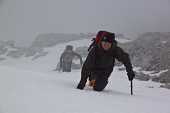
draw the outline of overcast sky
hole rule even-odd
[[[52,33],[74,33],[78,34],[81,32],[83,33],[92,32],[96,33],[100,30],[107,30],[112,32],[124,34],[124,37],[131,39],[136,39],[138,35],[147,32],[157,32],[155,31],[164,32],[170,32],[170,0],[0,0],[0,40],[6,41],[9,40],[14,40],[16,46],[22,46],[26,47],[30,46],[33,41],[39,34]]]

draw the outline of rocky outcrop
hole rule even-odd
[[[37,55],[35,55],[35,57],[31,60],[34,60],[40,57],[46,56],[48,53],[49,52],[43,52]]]
[[[170,83],[166,84],[165,83],[165,88],[170,89]]]
[[[46,47],[52,47],[56,45],[56,44],[69,42],[70,41],[83,39],[87,38],[91,38],[95,36],[95,35],[94,33],[82,34],[84,33],[76,34],[64,34],[56,33],[58,34],[51,33],[49,34],[40,34],[40,35],[36,37],[35,41],[31,44],[31,47],[43,47],[41,48]]]
[[[39,47],[29,47],[26,52],[25,57],[33,56],[37,53],[43,53],[43,48]]]
[[[86,58],[89,52],[88,49],[88,47],[79,47],[75,49],[75,52],[79,53],[82,57],[82,58]],[[76,57],[76,59],[77,59],[77,58]]]
[[[164,72],[158,76],[155,76],[151,77],[151,80],[155,82],[166,83],[170,83],[170,70],[165,72]]]
[[[151,80],[157,82],[163,83],[167,84],[163,87],[168,88],[170,81],[170,41],[170,32],[166,33],[154,32],[149,32],[147,33],[141,34],[136,40],[123,44],[119,44],[129,55],[132,63],[134,67],[139,67],[142,69],[140,70],[151,71],[156,71],[158,72],[162,70],[167,70],[168,68],[168,71],[163,73],[158,76],[154,76],[150,77]],[[140,79],[139,78],[138,74],[136,73],[137,76],[134,78],[138,79]],[[148,81],[149,77],[147,76],[146,76]]]
[[[5,58],[3,57],[1,58],[0,59],[1,60],[5,60]]]
[[[6,53],[8,49],[6,48],[4,48],[0,50],[0,55],[5,54]]]
[[[170,83],[167,83],[167,84],[159,86],[162,88],[170,89]]]
[[[145,33],[139,36],[138,37],[137,39],[131,42],[125,43],[126,44],[121,44],[121,46],[125,51],[129,53],[131,60],[132,64],[136,67],[141,67],[142,70],[151,71],[158,71],[168,69],[170,69],[170,33],[150,32],[149,33]]]
[[[0,41],[0,50],[7,46],[14,47],[14,41],[6,41],[6,42],[4,41]]]
[[[13,50],[6,54],[8,55],[5,56],[8,56],[9,58],[9,56],[13,58],[19,58],[25,54],[28,49],[29,48],[21,48],[17,50]]]
[[[135,79],[142,81],[148,81],[150,78],[151,77],[147,74],[142,73],[144,72],[136,72],[135,70]]]
[[[9,56],[13,58],[19,58],[23,56],[24,54],[24,57],[28,57],[33,56],[38,53],[40,54],[43,53],[43,48],[37,47],[31,47],[27,48],[23,47],[24,48],[18,48],[17,50],[13,50],[6,54],[8,55],[5,56]]]

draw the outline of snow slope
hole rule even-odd
[[[170,97],[169,99],[170,91],[167,89],[165,89],[158,87],[162,84],[158,83],[149,81],[143,82],[136,80],[133,81],[133,95],[130,94],[130,83],[127,76],[125,71],[118,71],[118,67],[115,67],[113,72],[109,80],[108,85],[103,92],[97,92],[93,91],[91,87],[87,86],[82,90],[75,89],[80,79],[80,70],[74,70],[70,73],[64,72],[65,73],[54,72],[50,71],[55,69],[60,56],[64,49],[67,44],[71,44],[74,45],[74,49],[80,46],[89,46],[90,40],[86,39],[84,40],[74,41],[64,44],[59,44],[54,47],[49,48],[45,48],[44,51],[50,52],[47,56],[39,58],[35,60],[30,60],[33,58],[7,59],[9,60],[0,61],[0,113],[105,113],[166,113],[170,113]],[[135,71],[139,68],[134,68]]]

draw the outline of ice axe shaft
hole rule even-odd
[[[133,88],[132,79],[131,82],[131,95],[133,95]]]

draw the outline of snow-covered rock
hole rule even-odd
[[[126,44],[121,44],[121,47],[128,53],[129,53],[131,60],[132,64],[136,67],[141,67],[142,70],[151,71],[158,71],[168,69],[170,69],[170,33],[151,32],[150,32],[149,33],[145,33],[139,36],[138,37],[137,39],[131,42],[125,43]]]
[[[58,34],[51,33],[49,34],[41,34],[35,38],[35,40],[31,45],[31,47],[43,47],[41,48],[46,47],[52,47],[56,45],[56,44],[70,42],[68,41],[78,40],[86,38],[91,38],[95,36],[95,34],[82,34],[84,33],[78,34],[64,34],[56,33]]]
[[[11,40],[9,41],[4,42],[6,41],[0,41],[0,50],[4,48],[5,46],[9,46],[14,47],[14,41]]]

